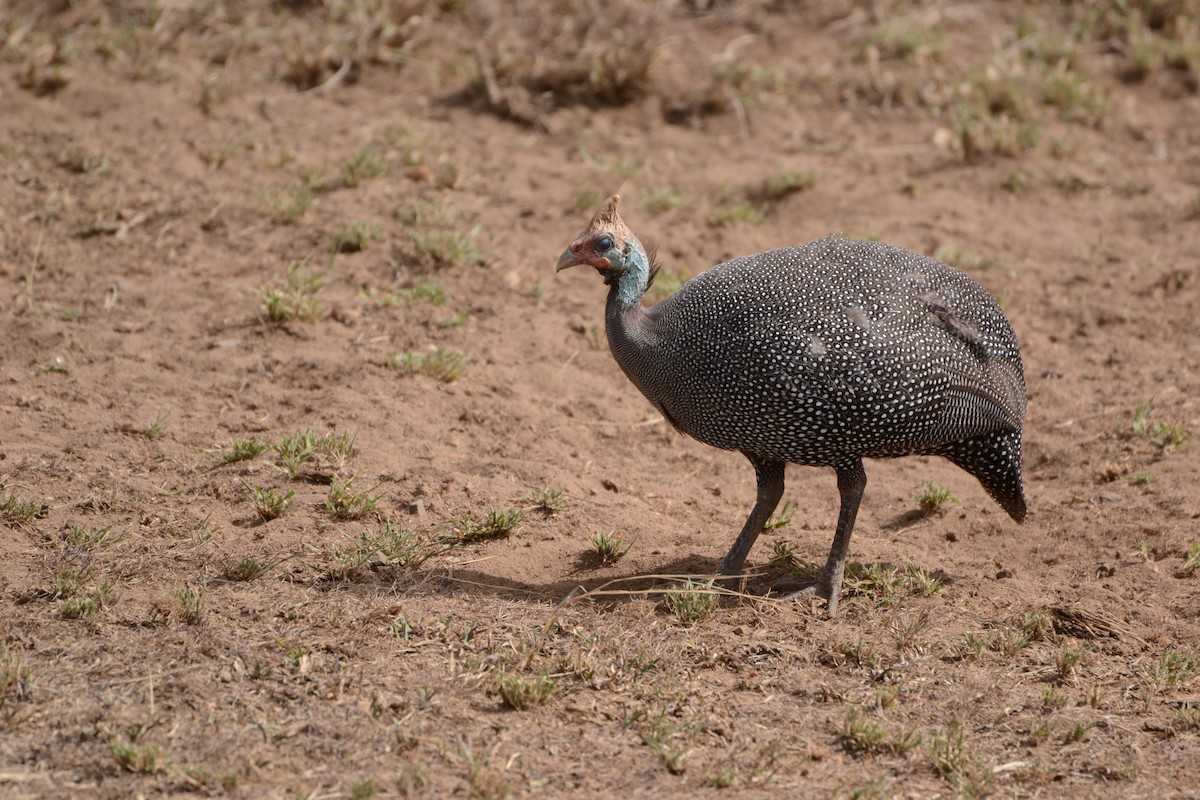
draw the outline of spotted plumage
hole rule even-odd
[[[866,480],[860,459],[920,454],[942,455],[975,476],[1007,513],[1019,522],[1025,515],[1020,452],[1026,393],[1020,351],[1011,326],[994,299],[971,278],[940,262],[893,246],[830,236],[807,244],[739,258],[711,268],[650,309],[640,301],[657,267],[618,215],[615,195],[559,260],[559,269],[578,264],[595,266],[610,286],[605,324],[611,351],[628,377],[678,430],[712,446],[742,452],[757,468],[758,497],[749,519],[720,567],[723,574],[740,572],[751,546],[782,495],[785,463],[834,467],[843,504],[833,547],[817,591],[826,598],[834,614],[850,536]]]

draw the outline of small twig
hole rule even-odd
[[[744,139],[749,137],[749,126],[747,116],[743,106],[740,100],[730,87],[725,87],[725,93],[733,108],[739,124],[740,135]]]
[[[489,105],[496,110],[504,111],[508,110],[494,73],[481,43],[476,42],[475,49],[476,59],[488,98]]]
[[[1119,409],[1113,408],[1091,414],[1082,416],[1064,421],[1053,426],[1055,428],[1064,428],[1069,427],[1079,422],[1085,421],[1109,415],[1116,412]]]
[[[706,581],[714,582],[708,587],[695,587],[695,591],[710,594],[739,597],[777,605],[791,605],[789,600],[754,595],[744,592],[726,588],[715,583],[733,576],[711,574],[647,574],[616,578],[589,591],[578,585],[556,606],[547,620],[535,647],[531,648],[521,668],[528,669],[534,657],[542,650],[551,628],[564,608],[579,600],[600,597],[667,595],[676,588],[611,589],[607,587],[629,582],[651,580],[666,580],[679,583]],[[738,577],[743,581],[747,578],[759,576],[762,572],[749,571]]]
[[[565,362],[561,366],[556,376],[561,374],[576,358],[581,352],[580,350],[575,350]]]

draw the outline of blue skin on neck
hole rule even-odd
[[[617,300],[627,306],[638,303],[646,288],[650,270],[647,256],[639,243],[626,241],[624,249],[610,256],[611,269],[621,263],[621,270],[617,279]]]

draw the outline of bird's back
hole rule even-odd
[[[973,280],[943,263],[888,245],[829,236],[805,245],[766,252],[723,263],[690,280],[677,293],[640,315],[631,330],[609,323],[609,337],[615,357],[632,380],[677,428],[701,441],[752,456],[812,465],[835,465],[853,457],[883,457],[917,453],[941,453],[958,443],[998,432],[1015,435],[1018,448],[1025,407],[1025,387],[1018,344],[1009,323],[993,298]]]

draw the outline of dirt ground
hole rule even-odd
[[[1193,432],[1200,427],[1200,10],[1189,0],[1018,2],[512,2],[19,0],[0,7],[0,797],[528,797],[1200,797],[1200,502]],[[555,260],[606,195],[620,191],[626,221],[666,264],[660,290],[727,258],[837,232],[886,240],[958,265],[999,297],[1022,342],[1030,398],[1024,440],[1029,520],[1016,526],[966,473],[937,458],[871,462],[840,613],[768,595],[773,581],[824,563],[838,507],[832,472],[793,466],[786,492],[793,514],[759,538],[743,592],[687,589],[676,576],[711,573],[754,502],[753,471],[743,458],[676,435],[618,370],[603,337],[604,286],[586,269],[554,274]],[[928,481],[956,498],[925,514],[916,498]],[[605,538],[628,552],[601,558]]]

